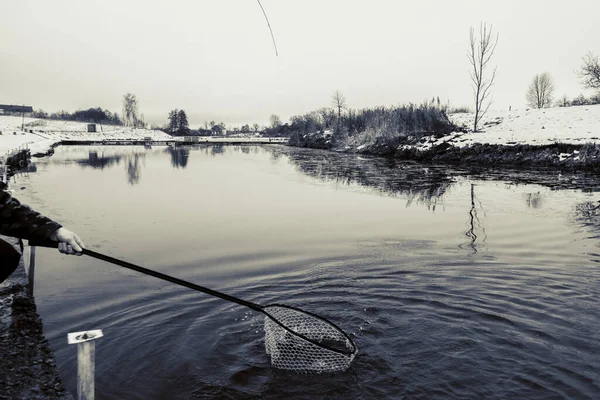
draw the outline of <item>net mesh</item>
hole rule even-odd
[[[284,306],[268,306],[263,309],[267,315],[264,322],[266,352],[270,356],[272,367],[304,373],[340,372],[347,369],[354,358],[357,351],[355,346],[339,328],[325,320],[302,311]],[[308,337],[308,341],[300,336]],[[339,350],[335,351],[324,346]],[[276,322],[280,322],[285,328]],[[311,340],[319,344],[312,343]]]

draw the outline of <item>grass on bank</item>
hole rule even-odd
[[[368,146],[383,146],[391,150],[396,148],[400,143],[415,142],[425,136],[432,136],[440,137],[460,129],[449,120],[447,113],[447,107],[432,101],[418,105],[412,104],[388,107],[383,106],[356,110],[350,110],[338,116],[332,109],[323,109],[299,116],[291,117],[291,123],[283,127],[284,134],[290,137],[290,144],[297,146],[316,147],[310,141],[315,139],[322,140],[324,134],[331,131],[331,136],[327,141],[327,145],[319,146],[333,149],[350,147],[357,148]]]

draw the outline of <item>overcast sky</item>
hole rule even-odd
[[[92,0],[0,0],[0,103],[25,104],[51,112],[100,106],[120,113],[123,94],[130,92],[137,96],[140,110],[148,121],[164,125],[169,109],[185,109],[194,128],[207,120],[223,121],[228,125],[266,123],[272,113],[284,119],[329,105],[333,91],[340,89],[351,108],[418,102],[438,96],[455,107],[472,105],[467,54],[470,27],[487,21],[500,36],[492,66],[498,65],[493,108],[525,107],[525,90],[536,73],[549,72],[554,79],[558,96],[591,95],[582,88],[576,73],[583,57],[589,50],[600,56],[600,0],[452,0],[261,0],[273,30],[280,55],[276,56],[266,21],[256,0]]]

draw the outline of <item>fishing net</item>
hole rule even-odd
[[[277,304],[263,306],[174,277],[152,270],[87,249],[83,249],[82,254],[97,258],[136,271],[236,303],[266,314],[264,327],[265,333],[265,346],[273,367],[303,373],[327,373],[343,371],[347,369],[357,353],[357,347],[348,335],[334,324],[319,316],[293,307]],[[38,242],[34,245],[58,248],[58,242]]]
[[[357,353],[357,349],[354,343],[342,330],[332,323],[318,316],[292,307],[281,305],[264,306],[263,311],[267,314],[264,325],[266,353],[270,356],[272,367],[303,373],[316,373],[339,372],[347,369]]]

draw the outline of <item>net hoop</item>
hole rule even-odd
[[[342,355],[352,357],[356,355],[357,351],[356,345],[352,339],[342,329],[332,322],[320,316],[299,308],[287,305],[279,304],[271,304],[264,306],[262,311],[273,321],[288,332],[314,345]],[[290,309],[300,313],[308,315],[321,321],[332,327],[348,341],[351,347],[351,351],[345,351],[332,347],[309,338],[302,334],[291,329],[281,322],[275,317],[265,310],[270,307],[274,307]]]

